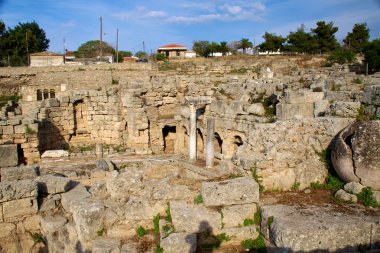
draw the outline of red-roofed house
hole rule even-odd
[[[160,53],[164,54],[168,57],[166,58],[185,58],[185,52],[187,51],[187,47],[181,45],[175,44],[169,44],[158,48],[157,52]]]

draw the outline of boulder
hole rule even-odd
[[[259,186],[256,181],[252,178],[244,177],[218,182],[203,182],[201,188],[201,194],[203,198],[205,206],[209,207],[214,206],[218,206],[239,204],[258,203],[259,199]]]
[[[265,109],[262,103],[255,103],[253,104],[252,104],[248,107],[246,109],[247,112],[254,115],[260,116],[264,116],[265,114]]]
[[[171,185],[168,178],[159,181],[156,186],[152,189],[152,198],[156,200],[183,200],[191,198],[192,194],[192,193],[187,186],[181,185]]]
[[[0,166],[1,168],[8,167],[13,167],[18,165],[18,159],[19,161],[17,146],[16,144],[10,144],[8,145],[0,145]]]
[[[244,204],[242,205],[238,205],[228,206],[224,207],[221,211],[223,215],[222,221],[224,225],[225,228],[237,227],[243,225],[245,219],[253,219],[255,214],[257,210],[257,208],[256,204]]]
[[[39,167],[34,165],[30,165],[32,166],[13,167],[3,168],[1,170],[1,181],[12,181],[30,179],[35,179],[39,174]]]
[[[79,184],[69,191],[65,193],[61,194],[61,202],[62,206],[67,212],[72,213],[72,206],[76,203],[82,202],[83,201],[91,196],[91,195],[83,185]]]
[[[167,237],[162,240],[161,239],[160,245],[164,250],[165,253],[194,253],[196,252],[197,242],[197,238],[196,234],[180,233],[172,233]]]
[[[343,117],[354,117],[358,115],[358,109],[359,109],[361,105],[360,102],[351,102],[337,101],[333,103],[327,111],[326,113],[327,115]]]
[[[352,182],[360,182],[362,185],[370,187],[375,190],[380,190],[380,156],[378,155],[380,152],[380,121],[376,120],[377,121],[359,121],[351,124],[341,131],[334,139],[331,149],[331,159],[335,170],[342,180],[347,183]]]
[[[26,198],[36,198],[38,194],[38,192],[37,183],[32,180],[21,180],[19,181],[12,181],[0,182],[0,203],[15,200]]]
[[[41,158],[54,158],[67,157],[69,156],[69,152],[65,150],[48,150],[44,152],[41,156]]]
[[[113,171],[115,169],[115,165],[113,164],[111,160],[107,159],[99,159],[98,161],[97,159],[95,163],[97,167],[98,168],[104,171]]]
[[[337,191],[334,196],[339,199],[347,202],[353,203],[357,203],[357,196],[353,194],[347,193],[345,190],[341,189]]]
[[[107,178],[106,185],[107,190],[111,197],[116,199],[127,198],[131,196],[131,194],[135,194],[140,192],[145,187],[142,181],[143,177],[141,171],[128,169],[123,173],[118,174],[115,170],[112,175]]]
[[[259,235],[259,231],[258,226],[254,225],[249,225],[251,226],[246,226],[231,228],[225,228],[220,231],[220,234],[225,233],[229,238],[229,240],[227,241],[222,242],[222,246],[237,245],[241,245],[241,242],[248,239],[252,239],[255,240]]]
[[[68,191],[73,187],[73,183],[69,178],[61,176],[51,175],[42,175],[44,176],[40,176],[35,180],[38,184],[38,191],[42,193],[53,194],[59,193],[63,193]]]
[[[354,194],[358,194],[366,187],[361,184],[357,182],[349,182],[351,183],[347,183],[344,187],[344,190],[349,193]]]

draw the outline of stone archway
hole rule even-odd
[[[89,134],[87,120],[88,113],[87,106],[83,100],[81,99],[82,100],[75,101],[73,105],[74,109],[74,135],[78,136],[79,135],[87,135]]]
[[[163,139],[164,145],[163,149],[164,153],[169,153],[174,154],[176,151],[176,138],[177,140],[176,126],[168,126],[166,124],[162,130]]]
[[[217,154],[217,157],[221,156],[223,153],[223,148],[222,150],[223,142],[223,141],[220,136],[217,132],[215,132],[214,137],[214,151],[216,156]]]

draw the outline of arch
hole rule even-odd
[[[214,134],[214,149],[215,153],[217,153],[222,154],[223,152],[222,148],[223,142],[223,141],[220,136],[216,131]]]
[[[48,89],[44,89],[43,92],[43,99],[49,99],[49,90]]]
[[[81,98],[80,100],[78,100],[73,103],[74,111],[74,135],[81,134],[86,134],[88,133],[87,128],[87,106]]]
[[[37,93],[36,91],[37,95],[37,101],[39,101],[43,100],[43,98],[42,93],[40,89],[37,89]]]
[[[54,89],[50,89],[50,98],[55,98],[55,90]]]
[[[176,126],[171,126],[165,125],[163,129],[162,130],[163,140],[164,144],[163,151],[166,153],[174,153],[176,150],[176,137],[177,139],[176,132]]]

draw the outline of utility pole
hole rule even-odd
[[[119,61],[118,48],[118,29],[117,27],[116,40],[116,63],[120,62]]]
[[[102,54],[103,56],[102,51],[102,17],[100,17],[100,62],[102,59]]]
[[[63,39],[63,49],[64,61],[64,65],[66,60],[66,58],[65,60],[66,56],[66,47],[65,36]]]

